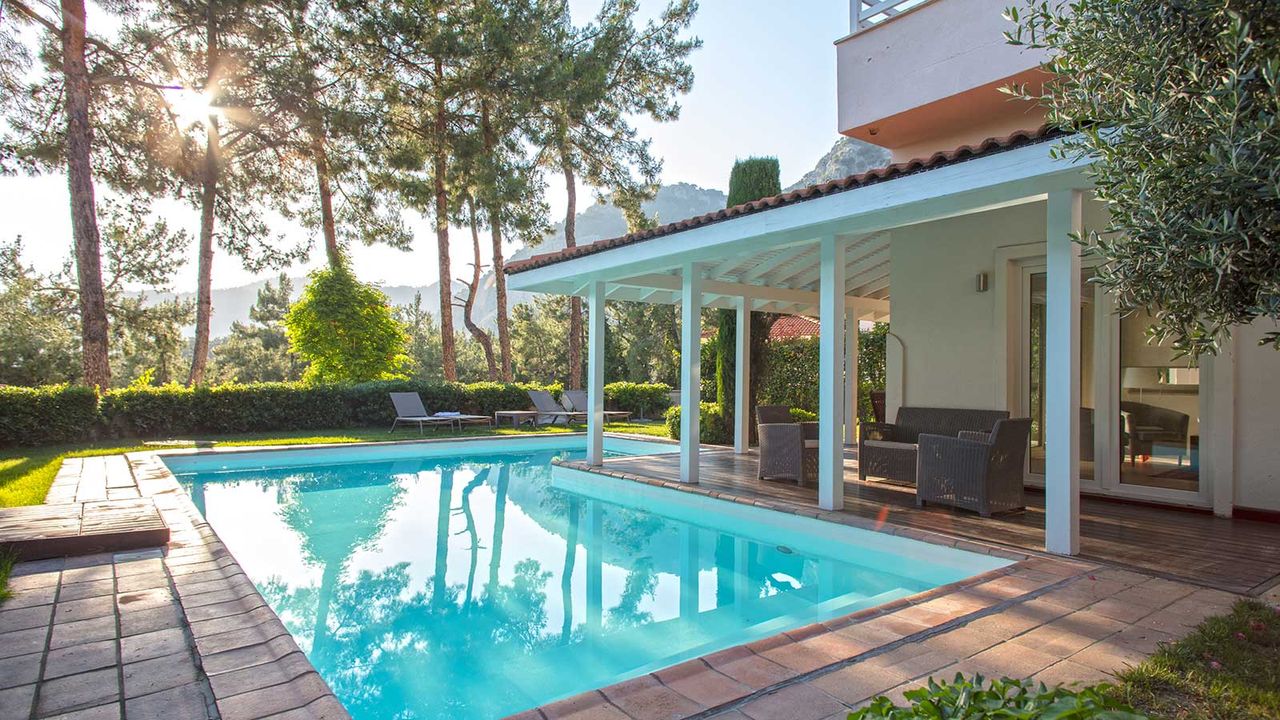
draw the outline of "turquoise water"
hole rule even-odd
[[[385,449],[223,454],[165,459],[201,510],[329,684],[355,718],[496,718],[736,644],[917,592],[999,566],[1002,560],[550,466],[553,457],[582,457],[581,438],[534,442],[493,441]],[[619,443],[609,438],[609,453],[670,452],[670,446]]]

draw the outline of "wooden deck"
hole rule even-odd
[[[1238,593],[1258,595],[1280,582],[1280,524],[1218,518],[1211,514],[1128,503],[1093,497],[1081,498],[1081,553],[1083,557]],[[944,508],[916,508],[914,488],[857,479],[856,460],[847,454],[845,466],[845,511],[867,518],[1031,550],[1043,551],[1044,499],[1040,492],[1028,491],[1027,510],[992,518]],[[740,456],[727,449],[703,450],[700,468],[701,485],[742,496],[765,496],[810,507],[816,505],[817,487],[757,480],[755,454]],[[679,455],[606,458],[608,469],[639,476],[671,481],[679,478]]]

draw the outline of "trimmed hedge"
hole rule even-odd
[[[703,402],[701,406],[699,429],[700,442],[704,444],[711,444],[724,445],[732,444],[732,434],[721,407],[715,403]],[[669,407],[665,414],[665,421],[669,437],[676,439],[680,439],[681,405]]]
[[[95,430],[98,420],[98,397],[91,388],[58,385],[35,388],[0,386],[0,446],[19,444],[37,445],[57,443],[86,438]]]
[[[637,383],[624,381],[611,383],[604,386],[605,400],[617,409],[633,412],[637,417],[643,418],[653,411],[667,408],[670,404],[671,387],[663,383]]]
[[[502,409],[524,409],[530,406],[526,385],[483,382],[470,384],[403,381],[381,381],[352,385],[316,385],[281,383],[185,387],[175,385],[110,390],[99,398],[92,389],[80,387],[0,388],[0,446],[35,446],[93,439],[167,437],[204,433],[214,434],[264,432],[328,428],[389,426],[394,415],[387,393],[403,391],[418,392],[428,412],[450,410],[487,415]],[[545,388],[558,395],[559,385]]]

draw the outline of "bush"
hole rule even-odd
[[[987,681],[979,674],[969,681],[958,673],[952,682],[937,682],[931,678],[927,687],[904,692],[904,696],[911,704],[901,708],[884,696],[877,697],[869,706],[851,713],[848,720],[903,720],[949,718],[957,720],[975,720],[987,718],[1056,718],[1124,720],[1138,720],[1145,718],[1106,694],[1107,685],[1076,690],[1063,687],[1047,688],[1044,684],[1008,679]]]
[[[671,387],[663,383],[613,382],[604,387],[606,401],[618,409],[629,411],[642,418],[654,410],[666,408],[670,405],[670,397]]]
[[[703,402],[701,406],[699,433],[701,443],[723,445],[732,443],[732,437],[722,409],[718,404]],[[676,439],[680,439],[681,406],[672,406],[665,412],[665,420],[669,437]]]
[[[0,446],[54,444],[89,438],[97,426],[98,416],[97,396],[93,388],[58,385],[33,388],[0,386]]]
[[[486,382],[467,384],[392,380],[344,385],[330,384],[270,383],[189,387],[171,385],[155,387],[141,386],[107,391],[100,399],[92,389],[61,386],[38,388],[0,388],[0,446],[30,446],[99,438],[133,438],[170,437],[200,433],[221,434],[286,431],[328,428],[389,426],[393,416],[388,392],[418,392],[428,412],[455,410],[472,414],[491,415],[498,409],[525,409],[531,405],[526,390],[535,386]],[[559,385],[544,388],[558,395]]]

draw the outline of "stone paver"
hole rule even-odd
[[[98,502],[133,491],[152,502],[172,534],[167,550],[94,555],[20,564],[11,583],[16,597],[0,609],[0,718],[163,718],[167,720],[348,718],[346,713],[212,530],[205,524],[155,455],[143,455],[107,462],[67,463],[49,496],[62,502]],[[896,699],[935,676],[949,678],[958,672],[1029,677],[1048,683],[1097,682],[1183,635],[1207,616],[1228,610],[1237,597],[1127,570],[1047,557],[1030,557],[1002,570],[852,615],[739,646],[521,714],[535,720],[558,718],[626,720],[685,717],[698,712],[724,718],[819,720],[838,717],[881,693]],[[934,542],[957,542],[936,533],[902,530],[898,534]],[[1000,554],[990,547],[963,540],[976,551]],[[133,487],[121,479],[122,469],[137,480]]]

